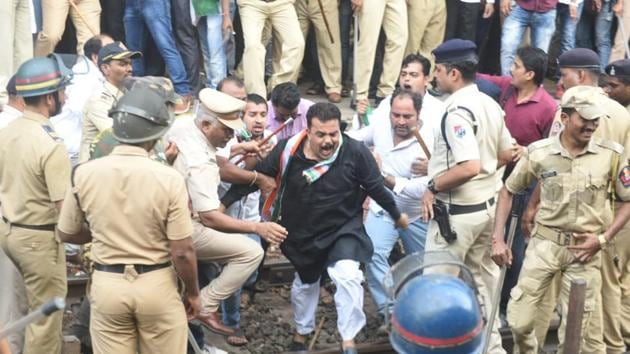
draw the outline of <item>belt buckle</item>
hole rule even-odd
[[[564,246],[568,246],[571,244],[572,236],[570,232],[566,232],[562,231],[559,233],[559,237],[561,241],[560,244]]]

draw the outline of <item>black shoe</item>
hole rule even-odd
[[[324,93],[325,92],[324,87],[321,83],[313,83],[313,85],[307,89],[306,93],[309,95],[320,95]]]
[[[292,341],[288,347],[287,350],[288,352],[305,353],[307,352],[307,348],[306,343],[298,342],[294,340],[292,340]]]

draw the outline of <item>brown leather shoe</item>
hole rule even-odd
[[[207,312],[205,313],[199,314],[197,318],[200,322],[203,325],[211,331],[223,335],[233,335],[235,330],[223,324],[219,318],[217,312]]]
[[[176,114],[180,114],[185,113],[190,110],[194,98],[191,94],[186,96],[182,97],[182,102],[174,106],[174,113]]]
[[[328,101],[332,103],[338,103],[342,101],[342,97],[339,93],[333,92],[328,94]]]

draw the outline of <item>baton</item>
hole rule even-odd
[[[354,17],[353,42],[353,60],[352,58],[353,66],[353,75],[352,92],[352,96],[350,106],[350,108],[356,110],[357,104],[357,62],[359,34],[358,32],[359,26],[358,14],[355,13],[353,16]],[[359,124],[361,121],[360,116],[359,118]]]
[[[280,126],[267,137],[258,143],[258,147],[261,147],[267,143],[271,138],[279,133],[295,119],[291,117],[288,119]],[[234,163],[236,165],[240,164],[244,160],[246,156],[244,154],[241,158]]]
[[[416,139],[417,140],[426,156],[427,160],[431,158],[431,154],[424,140],[421,136],[420,134],[420,130],[417,128],[411,130]]]
[[[48,302],[40,306],[39,308],[11,324],[3,329],[0,330],[0,339],[2,339],[13,333],[17,332],[21,330],[30,324],[37,322],[46,317],[57,311],[61,310],[65,308],[65,303],[64,298],[56,297]]]
[[[485,338],[482,354],[487,353],[494,323],[495,318],[499,307],[502,289],[506,274],[507,266],[503,265],[500,270],[499,281],[492,298],[492,303],[491,314],[487,322],[484,336]],[[507,239],[507,247],[511,250],[512,245],[519,219],[522,213],[525,201],[525,193],[518,193],[512,206],[510,224]]]
[[[617,16],[619,29],[621,32],[623,38],[624,46],[626,54],[627,57],[630,58],[630,48],[628,43],[628,39],[623,22],[623,21],[620,15],[615,15]]]
[[[331,43],[334,44],[334,38],[327,19],[322,2],[322,0],[317,0],[320,10],[325,26],[326,29],[330,39]]]
[[[88,28],[94,37],[95,36],[99,34],[99,33],[92,28],[92,27],[86,19],[83,14],[74,2],[74,0],[69,0],[69,2],[72,8],[76,11],[78,15]]]

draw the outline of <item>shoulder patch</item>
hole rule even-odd
[[[630,166],[627,166],[623,168],[619,175],[619,179],[620,183],[625,187],[623,188],[629,188],[630,186]]]
[[[620,144],[611,140],[605,139],[598,139],[594,142],[599,146],[605,148],[606,148],[615,152],[618,154],[622,154],[624,151],[624,147]]]
[[[545,139],[539,140],[532,143],[527,147],[528,151],[530,154],[534,151],[541,148],[551,145],[553,143],[553,139],[547,138]]]
[[[59,143],[63,143],[63,139],[57,135],[53,128],[47,125],[42,125],[43,130],[55,141]]]
[[[556,120],[555,122],[554,120],[550,129],[549,134],[550,137],[553,136],[557,135],[562,131],[563,127],[563,126],[562,122]]]

